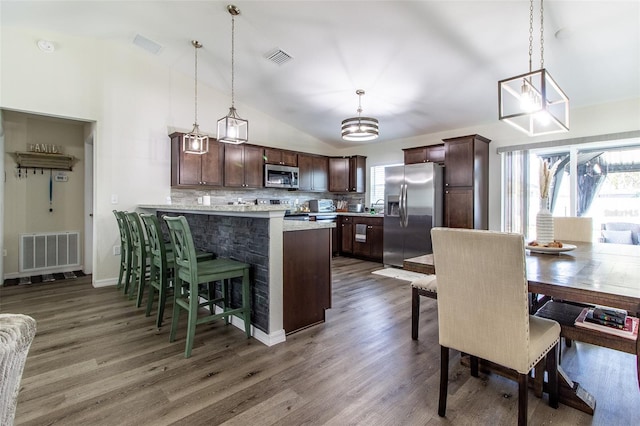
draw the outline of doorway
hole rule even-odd
[[[4,146],[0,145],[3,151],[5,179],[4,193],[0,194],[3,200],[3,213],[0,217],[0,235],[2,239],[3,261],[0,265],[0,273],[4,280],[33,276],[58,275],[62,273],[76,271],[91,275],[93,267],[93,145],[95,138],[95,122],[90,122],[3,109],[0,114]],[[46,240],[49,235],[69,232],[80,233],[78,252],[81,260],[74,265],[66,265],[62,262],[53,262],[30,269],[25,266],[25,250],[20,243],[25,234],[44,235]],[[17,152],[33,153],[44,150],[50,150],[73,158],[73,166],[67,170],[44,166],[18,167]]]

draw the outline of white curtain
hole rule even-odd
[[[503,210],[502,227],[503,231],[526,234],[528,226],[529,196],[527,196],[529,185],[529,153],[526,149],[521,151],[516,151],[502,152],[502,175],[503,179],[502,190]]]

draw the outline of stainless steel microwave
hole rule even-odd
[[[299,189],[299,168],[295,167],[278,165],[266,164],[265,167],[265,187],[280,188],[295,189]]]

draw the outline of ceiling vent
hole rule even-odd
[[[288,62],[293,59],[291,55],[278,48],[276,48],[264,55],[266,59],[278,65],[282,65]]]
[[[137,34],[132,42],[139,47],[155,55],[159,54],[162,49],[161,45],[139,34]]]

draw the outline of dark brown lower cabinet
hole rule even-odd
[[[340,243],[341,241],[340,253],[360,258],[377,262],[382,262],[383,258],[383,217],[347,216],[339,216],[338,224],[340,228]],[[358,235],[358,230],[362,233]]]
[[[291,333],[321,322],[325,321],[325,310],[331,308],[331,228],[283,232],[283,326],[286,334]]]
[[[478,209],[474,209],[474,194],[472,188],[447,188],[445,191],[445,203],[446,207],[445,212],[445,223],[451,228],[457,228],[474,229],[474,211]]]
[[[340,252],[346,254],[353,254],[353,218],[346,216],[340,216],[338,222],[339,230]]]

